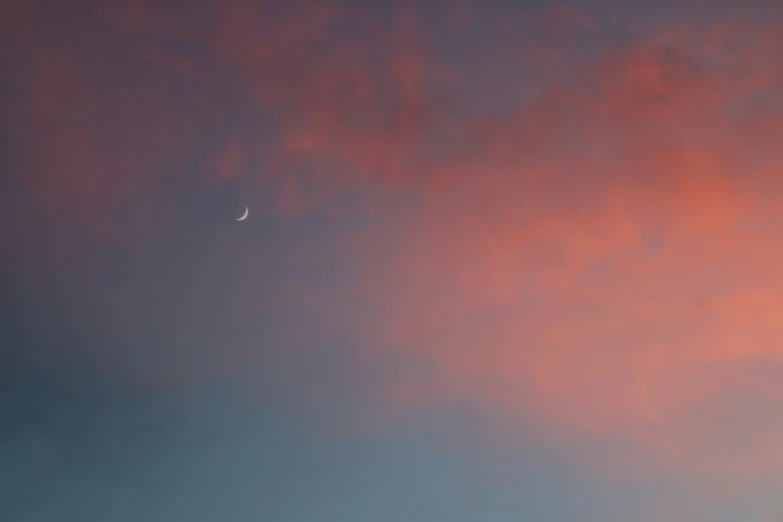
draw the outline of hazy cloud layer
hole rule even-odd
[[[234,380],[243,382],[237,395],[306,419],[337,440],[396,429],[410,411],[441,412],[455,407],[487,429],[471,449],[481,455],[487,439],[569,453],[570,466],[636,476],[643,471],[685,483],[692,507],[664,509],[649,520],[719,521],[702,497],[761,492],[783,463],[783,362],[780,337],[783,188],[777,137],[783,129],[780,9],[772,2],[660,4],[591,2],[551,5],[540,2],[285,2],[232,0],[221,2],[78,2],[67,9],[50,2],[8,2],[0,12],[4,172],[0,200],[3,276],[9,287],[8,352],[39,372],[42,361],[89,361],[95,391],[112,382],[120,395],[176,393]],[[46,453],[47,437],[9,428],[7,458]],[[137,410],[136,403],[106,403],[87,416]],[[251,218],[238,227],[234,219],[247,204]],[[210,409],[203,417],[232,424]],[[438,436],[461,438],[440,424]],[[90,434],[89,420],[72,430]]]

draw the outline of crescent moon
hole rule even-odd
[[[244,212],[244,213],[241,217],[237,218],[237,221],[242,221],[246,219],[248,217],[249,211],[248,207],[246,205]]]

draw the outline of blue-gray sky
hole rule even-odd
[[[783,476],[783,353],[780,348],[783,165],[779,8],[774,2],[458,1],[81,1],[18,0],[0,7],[0,283],[0,519],[10,521],[279,521],[774,522],[783,517],[777,486]]]

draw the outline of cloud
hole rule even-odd
[[[780,281],[777,272],[780,192],[771,174],[782,159],[772,145],[760,145],[753,130],[759,117],[777,126],[778,111],[760,111],[758,95],[776,82],[775,66],[763,58],[770,35],[755,35],[744,53],[724,52],[725,23],[687,34],[694,41],[711,41],[708,47],[641,39],[629,47],[600,49],[578,73],[540,89],[504,116],[479,111],[455,123],[452,136],[459,145],[422,168],[422,176],[437,180],[432,190],[397,195],[398,206],[349,242],[357,270],[356,292],[347,299],[363,301],[348,325],[370,350],[395,352],[431,361],[434,371],[401,376],[389,393],[403,400],[475,400],[485,412],[510,418],[529,415],[531,409],[571,434],[620,435],[654,452],[662,451],[684,467],[741,469],[750,461],[767,470],[776,466],[777,442],[779,421],[775,408],[761,406],[783,394],[773,377],[759,385],[758,372],[775,372],[782,354],[777,346]],[[749,404],[758,404],[758,417],[744,417]]]
[[[485,18],[457,8],[451,22],[431,23],[425,9],[375,10],[344,3],[231,1],[180,12],[152,6],[103,8],[62,27],[19,7],[24,24],[12,37],[28,44],[9,62],[19,106],[7,128],[20,131],[25,147],[12,155],[24,200],[38,217],[32,226],[43,253],[68,252],[56,268],[36,266],[56,281],[81,273],[93,286],[72,285],[85,302],[107,290],[97,282],[119,247],[149,248],[164,257],[167,235],[180,247],[192,239],[186,194],[226,190],[264,209],[271,204],[292,222],[307,215],[350,216],[339,256],[328,250],[321,254],[342,278],[302,292],[330,326],[338,325],[369,353],[427,362],[402,366],[376,385],[397,402],[467,400],[489,415],[511,419],[537,414],[568,435],[612,434],[672,456],[675,461],[737,465],[777,454],[780,425],[774,408],[743,421],[746,403],[772,404],[781,391],[767,375],[778,371],[779,250],[781,157],[774,137],[781,128],[780,71],[774,53],[779,42],[774,23],[732,16],[702,24],[663,19],[622,31],[601,8],[585,13],[566,8],[532,13],[547,31],[519,32],[528,13],[489,12]],[[173,285],[151,295],[175,295],[198,277],[176,279],[172,261],[131,289],[120,284],[119,295],[93,300],[133,311],[159,278]],[[243,244],[213,231],[195,250]],[[221,316],[214,330],[245,331]],[[293,303],[306,283],[285,283]],[[220,358],[215,348],[204,340],[207,365]],[[158,309],[139,311],[140,322],[152,324]],[[244,276],[275,279],[241,263]],[[226,297],[211,287],[193,298]],[[749,425],[728,435],[715,427]],[[161,336],[185,350],[194,339],[172,340]],[[448,53],[444,41],[471,52]]]

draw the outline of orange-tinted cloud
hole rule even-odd
[[[704,468],[767,469],[779,463],[782,416],[773,404],[783,397],[777,377],[783,358],[776,319],[781,312],[780,186],[774,175],[783,158],[769,142],[759,142],[758,119],[774,130],[781,120],[773,94],[763,92],[777,83],[776,64],[761,59],[771,34],[752,35],[758,46],[737,55],[722,51],[724,24],[691,33],[691,40],[712,42],[709,47],[641,40],[630,47],[599,52],[577,77],[567,77],[523,101],[509,116],[488,116],[478,112],[450,128],[459,145],[423,168],[424,175],[436,181],[434,190],[399,196],[399,208],[354,239],[348,248],[360,258],[356,298],[366,303],[349,325],[369,348],[424,358],[435,366],[431,373],[403,375],[391,394],[409,401],[449,396],[478,402],[485,411],[511,418],[537,411],[561,429],[586,434],[620,435],[686,465]],[[770,96],[761,110],[759,96]]]
[[[14,70],[28,152],[17,154],[30,200],[49,235],[112,242],[145,217],[149,230],[165,227],[168,202],[136,212],[145,197],[183,179],[217,184],[236,179],[260,204],[273,199],[286,216],[320,209],[355,212],[373,223],[345,241],[346,272],[356,285],[337,288],[341,302],[329,301],[323,313],[370,350],[430,362],[428,371],[404,372],[379,385],[400,401],[467,399],[492,416],[511,419],[536,413],[567,434],[620,436],[689,463],[751,467],[781,452],[783,417],[774,406],[783,396],[777,375],[783,354],[778,345],[780,304],[781,156],[775,138],[783,128],[776,25],[730,17],[700,28],[686,21],[653,27],[634,38],[617,36],[615,22],[565,7],[556,9],[535,38],[517,34],[521,21],[503,13],[487,21],[460,7],[438,35],[415,8],[399,9],[389,15],[344,3],[229,1],[175,15],[153,6],[93,11],[83,23],[98,31],[90,42],[46,30],[57,25],[23,11],[24,26],[13,37],[28,44],[29,66]],[[447,56],[437,37],[458,39],[477,23],[466,58]]]

